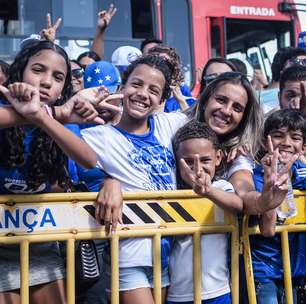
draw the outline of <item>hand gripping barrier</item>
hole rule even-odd
[[[284,283],[285,291],[286,303],[293,304],[292,285],[291,273],[290,256],[289,244],[288,237],[288,233],[306,232],[306,192],[298,191],[294,191],[295,200],[298,212],[297,216],[286,220],[284,224],[276,226],[276,233],[280,233],[281,239],[282,255],[284,274]],[[249,227],[249,217],[245,215],[243,219],[242,236],[242,240],[244,252],[244,260],[248,294],[249,304],[257,304],[256,297],[255,284],[254,280],[252,262],[250,242],[250,235],[260,234],[259,227],[257,226],[253,227]]]
[[[94,219],[94,203],[97,193],[89,193],[47,194],[35,195],[12,195],[0,196],[0,244],[20,244],[21,294],[21,304],[29,304],[29,287],[28,283],[29,271],[29,244],[38,242],[65,241],[67,246],[67,262],[66,266],[67,274],[66,282],[67,286],[67,304],[75,304],[75,241],[90,239],[110,239],[111,245],[111,256],[112,286],[111,300],[112,304],[119,303],[119,270],[118,266],[119,252],[119,240],[124,238],[147,237],[153,237],[154,293],[155,303],[161,303],[161,252],[160,245],[162,236],[179,235],[193,235],[193,243],[194,303],[201,304],[201,234],[226,233],[231,234],[231,281],[232,303],[238,304],[239,284],[239,234],[236,216],[224,211],[208,200],[198,197],[191,191],[175,191],[124,193],[123,225],[119,225],[115,234],[106,237],[103,227]]]

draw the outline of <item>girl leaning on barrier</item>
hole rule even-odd
[[[85,168],[93,168],[96,164],[96,156],[86,143],[72,133],[54,118],[66,123],[80,123],[95,120],[98,124],[101,120],[96,117],[98,113],[91,104],[84,101],[84,95],[77,94],[70,98],[71,92],[71,82],[70,65],[68,57],[64,50],[58,46],[48,41],[38,41],[22,49],[17,55],[10,68],[8,79],[4,86],[0,86],[0,90],[3,96],[0,109],[0,140],[1,144],[0,159],[0,194],[32,194],[52,191],[53,184],[58,186],[67,191],[70,184],[67,168],[67,155]],[[30,292],[30,303],[65,303],[65,290],[64,286],[65,268],[56,242],[34,244],[30,246],[30,274],[29,278]],[[19,247],[15,245],[6,246],[2,245],[0,249],[0,304],[19,303],[20,299],[20,292]],[[88,100],[98,102],[101,96],[93,91],[86,94]]]

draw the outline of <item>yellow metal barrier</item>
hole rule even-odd
[[[29,270],[29,244],[38,242],[61,241],[67,241],[67,303],[71,304],[75,303],[75,261],[75,240],[96,239],[102,239],[109,238],[111,242],[111,254],[112,288],[111,299],[112,303],[119,303],[119,240],[123,238],[152,237],[153,241],[154,277],[154,293],[155,303],[161,303],[161,269],[160,246],[162,236],[179,235],[193,235],[193,254],[194,286],[195,304],[201,303],[201,234],[226,233],[231,234],[231,287],[233,304],[239,304],[239,265],[238,261],[239,253],[239,239],[237,219],[234,215],[225,212],[208,200],[198,197],[191,191],[164,191],[164,192],[124,193],[123,225],[118,226],[116,233],[107,238],[103,228],[94,218],[94,201],[97,193],[80,193],[29,195],[0,196],[0,244],[20,244],[21,284],[21,304],[29,303],[29,288],[28,284]]]
[[[282,254],[284,274],[284,283],[285,291],[286,303],[293,304],[292,285],[291,275],[290,254],[288,238],[288,232],[306,232],[306,192],[298,191],[294,191],[295,199],[298,211],[298,215],[293,218],[287,219],[284,224],[276,226],[276,233],[279,233],[281,236],[281,240]],[[242,235],[242,239],[244,251],[244,260],[247,284],[247,288],[248,294],[249,304],[257,304],[256,298],[255,285],[253,273],[252,261],[249,235],[261,234],[258,226],[253,227],[249,227],[249,216],[244,216],[243,220]]]

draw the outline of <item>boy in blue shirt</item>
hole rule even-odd
[[[256,287],[257,303],[272,304],[284,303],[285,299],[283,280],[283,271],[280,236],[276,235],[268,238],[261,236],[254,236],[250,239],[252,251],[252,257],[254,276]],[[289,159],[294,155],[302,153],[306,138],[306,123],[299,110],[289,109],[285,109],[274,112],[267,118],[264,128],[264,141],[270,141],[274,150],[278,149],[280,158],[279,159],[284,162]],[[296,233],[294,234],[289,234],[289,239],[291,266],[292,271],[293,285],[298,284],[300,279],[306,276],[306,261],[302,259],[301,253],[306,251],[305,233]],[[306,180],[303,173],[306,168],[306,164],[299,159],[294,162],[292,166],[292,184],[294,189],[306,189]],[[253,176],[255,185],[257,191],[261,192],[264,184],[264,171],[262,165],[258,165],[254,170]],[[276,209],[269,211],[272,221],[276,221],[277,217]],[[296,297],[295,289],[294,291],[294,297]]]

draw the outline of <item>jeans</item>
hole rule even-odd
[[[284,286],[283,282],[279,281],[270,281],[272,282],[262,283],[256,283],[256,293],[257,303],[260,304],[284,304],[286,303]],[[294,304],[296,304],[297,303],[296,298],[296,290],[297,289],[293,288],[293,300]]]

